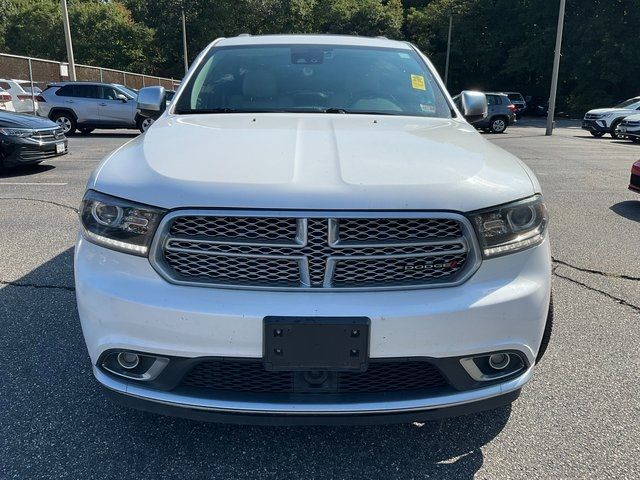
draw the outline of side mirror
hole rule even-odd
[[[484,93],[475,91],[467,91],[462,92],[458,97],[457,104],[464,118],[470,123],[477,122],[487,117],[488,113],[488,106],[486,96]]]
[[[166,108],[165,93],[164,87],[160,86],[153,86],[140,89],[137,99],[137,108],[141,116],[155,120],[160,117]]]
[[[120,100],[124,103],[126,103],[128,101],[127,97],[123,94],[117,94],[116,97],[116,99]]]

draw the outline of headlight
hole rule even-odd
[[[519,251],[539,244],[544,240],[548,220],[547,211],[540,195],[535,196],[521,201],[469,214],[475,227],[485,259]]]
[[[0,128],[0,133],[6,136],[21,137],[27,137],[31,136],[35,131],[31,129],[15,128]]]
[[[164,210],[128,201],[89,190],[85,195],[82,201],[80,212],[83,236],[88,240],[99,245],[116,250],[143,256],[148,254],[149,247]]]

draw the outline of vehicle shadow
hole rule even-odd
[[[133,138],[141,134],[136,130],[126,131],[128,130],[119,130],[111,132],[103,130],[98,132],[92,132],[88,134],[84,134],[77,132],[70,136],[74,138],[122,138],[124,139],[129,138]]]
[[[30,175],[34,175],[46,172],[55,168],[55,166],[50,164],[39,164],[35,165],[28,165],[9,168],[4,169],[0,169],[0,178],[8,178],[21,177]]]
[[[123,408],[109,402],[93,377],[77,314],[73,281],[73,252],[70,248],[15,281],[0,277],[0,317],[4,332],[0,337],[0,376],[3,390],[0,401],[0,447],[7,462],[2,467],[7,478],[90,478],[98,471],[103,478],[351,478],[409,479],[436,478],[471,479],[484,463],[482,448],[503,430],[511,414],[511,406],[468,416],[420,424],[344,427],[276,427],[211,424],[160,416]]]
[[[636,200],[626,200],[628,201],[623,201],[611,206],[610,209],[615,213],[623,217],[633,221],[640,222],[640,201]]]

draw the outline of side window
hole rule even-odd
[[[3,90],[8,90],[12,87],[8,84],[10,83],[0,81],[0,88],[5,89]]]
[[[495,104],[498,105],[502,105],[503,103],[503,97],[499,96],[495,96]]]
[[[76,97],[75,90],[75,86],[73,85],[66,85],[60,88],[55,92],[56,96],[72,97]]]
[[[92,85],[76,85],[75,87],[76,95],[74,95],[78,97],[89,98],[95,98],[95,99],[99,98],[99,90],[98,86]]]
[[[496,96],[494,95],[486,95],[488,105],[491,106],[496,104]]]
[[[110,100],[116,100],[118,92],[112,87],[103,86],[99,87],[101,93],[100,98]]]

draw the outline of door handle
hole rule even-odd
[[[99,103],[100,106],[106,106],[108,105],[104,102]]]
[[[67,100],[66,103],[74,103],[74,101],[72,100]]]

